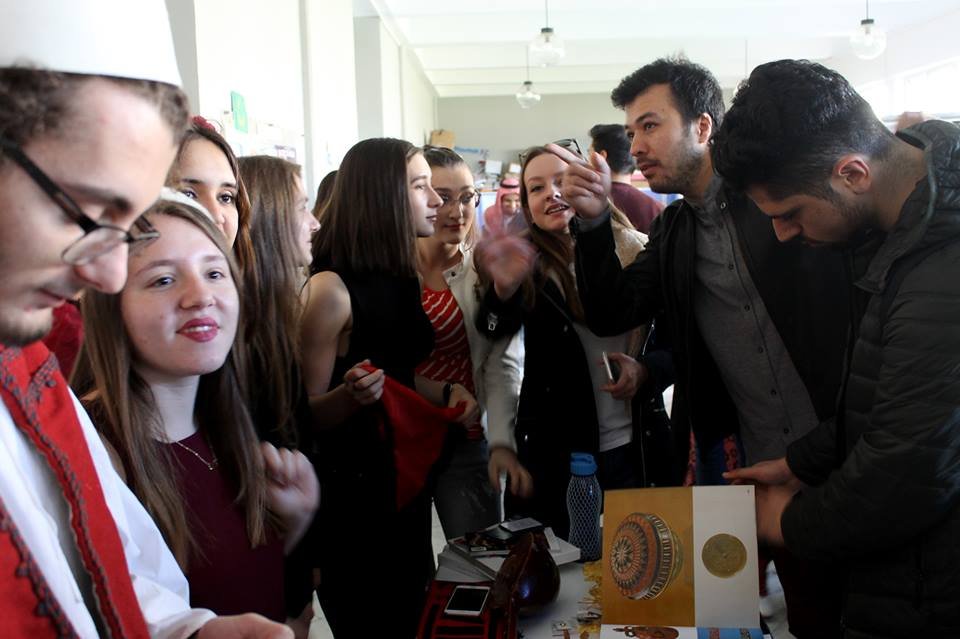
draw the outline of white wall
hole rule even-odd
[[[884,53],[876,59],[867,61],[858,59],[848,50],[845,54],[828,60],[826,64],[842,74],[856,87],[870,89],[864,95],[879,109],[887,112],[876,113],[879,117],[894,116],[905,110],[927,110],[931,107],[923,102],[922,97],[903,91],[902,83],[905,77],[939,62],[960,59],[960,46],[957,41],[960,30],[960,10],[928,22],[905,29],[888,33],[888,44]],[[960,95],[960,73],[946,81],[945,90],[952,88],[954,96]],[[960,98],[948,111],[960,114]],[[883,99],[871,100],[879,92]],[[886,108],[875,105],[884,104]]]
[[[324,175],[337,167],[348,149],[356,142],[358,135],[358,112],[356,78],[354,70],[354,28],[352,0],[300,0],[303,52],[306,141],[305,185],[311,196]]]
[[[545,95],[540,104],[529,109],[521,109],[513,96],[454,98],[442,98],[438,100],[438,128],[454,131],[457,147],[490,149],[489,159],[516,163],[518,151],[530,146],[539,145],[558,139],[576,137],[585,151],[590,142],[588,131],[596,123],[623,123],[625,114],[611,105],[609,93]]]
[[[199,104],[195,106],[200,115],[222,121],[224,112],[231,109],[230,92],[234,90],[245,97],[247,115],[253,121],[277,126],[279,142],[299,147],[298,160],[303,161],[304,106],[300,29],[300,9],[298,0],[277,0],[267,3],[251,0],[195,0],[196,26],[197,74],[199,85]]]
[[[411,50],[406,48],[401,50],[401,86],[403,102],[403,116],[402,129],[404,138],[419,146],[429,141],[429,134],[433,129],[438,128],[437,105],[438,100],[436,90],[427,78],[417,57]]]
[[[189,99],[191,110],[196,112],[199,104],[199,85],[197,71],[196,20],[194,8],[194,0],[166,0],[176,56],[182,81],[182,87]]]
[[[357,101],[359,123],[359,135],[361,139],[384,136],[406,139],[418,145],[423,144],[436,122],[436,92],[424,73],[419,61],[412,51],[398,43],[379,17],[359,17],[354,20],[355,36]]]
[[[382,110],[382,135],[386,137],[403,138],[403,110],[404,106],[403,91],[403,85],[401,75],[401,51],[397,43],[378,19],[379,25],[378,34],[380,42],[380,63]]]

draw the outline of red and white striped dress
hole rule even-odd
[[[465,327],[463,314],[450,289],[437,291],[424,287],[422,293],[422,306],[433,327],[435,335],[434,349],[428,358],[417,367],[416,372],[430,380],[462,384],[470,393],[475,394],[470,348]],[[467,428],[467,436],[471,439],[483,439],[482,425],[478,421]]]

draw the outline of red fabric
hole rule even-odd
[[[72,371],[83,340],[83,328],[82,317],[78,308],[74,303],[68,302],[54,309],[53,314],[53,324],[51,330],[42,340],[47,347],[57,358],[63,375],[68,378]]]
[[[464,406],[460,405],[452,408],[440,408],[430,403],[412,389],[387,376],[381,398],[384,421],[381,425],[381,429],[391,428],[393,435],[393,451],[396,473],[397,508],[402,510],[423,488],[431,468],[440,456],[444,443],[448,425],[463,413]],[[363,368],[370,373],[378,369],[368,365]]]
[[[84,568],[89,576],[98,606],[89,612],[98,617],[111,636],[129,639],[146,639],[149,635],[130,577],[122,544],[111,513],[104,498],[94,464],[87,447],[68,387],[53,358],[42,342],[37,342],[21,350],[0,346],[0,393],[15,423],[45,460],[59,484],[70,509],[70,524]],[[44,580],[35,565],[33,574],[28,570],[16,571],[16,578],[29,577],[35,588],[38,613],[51,616],[56,624],[59,606],[48,590],[38,589],[36,585]],[[34,614],[30,607],[7,608],[11,602],[5,598],[1,604],[5,609],[0,616]],[[26,564],[32,563],[28,549],[24,546],[16,549]],[[0,573],[0,581],[10,581],[15,575]],[[9,555],[2,565],[10,567]]]

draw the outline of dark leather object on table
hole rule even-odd
[[[535,613],[556,599],[560,586],[560,577],[558,568],[549,550],[549,545],[542,531],[528,532],[515,544],[498,572],[491,594],[493,607],[509,614],[515,612],[525,615]]]

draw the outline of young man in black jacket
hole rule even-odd
[[[597,334],[613,334],[662,313],[670,330],[676,368],[673,420],[680,441],[693,431],[699,459],[698,483],[722,483],[722,439],[732,433],[739,434],[748,463],[781,457],[789,444],[832,416],[841,375],[847,323],[849,286],[840,253],[816,252],[799,243],[780,246],[769,221],[739,189],[734,189],[715,175],[708,149],[711,137],[724,118],[720,87],[709,71],[686,60],[657,60],[626,77],[612,94],[613,103],[624,110],[631,151],[654,191],[680,193],[685,197],[666,209],[652,227],[649,244],[633,263],[622,270],[614,254],[609,219],[609,169],[600,156],[592,155],[591,166],[566,155],[571,166],[564,178],[564,198],[578,211],[575,220],[578,288],[589,325]],[[785,552],[774,556],[785,590],[791,632],[799,638],[839,636],[839,578],[824,567],[802,565]]]
[[[730,182],[744,189],[770,219],[781,242],[799,239],[817,245],[842,244],[866,266],[855,281],[865,313],[853,326],[848,375],[838,416],[789,446],[784,457],[732,473],[731,478],[763,482],[757,489],[759,536],[810,560],[848,563],[844,610],[845,638],[960,637],[960,509],[960,239],[960,128],[933,120],[892,135],[840,74],[808,61],[785,60],[758,66],[740,90],[715,141],[713,156],[717,170]]]

